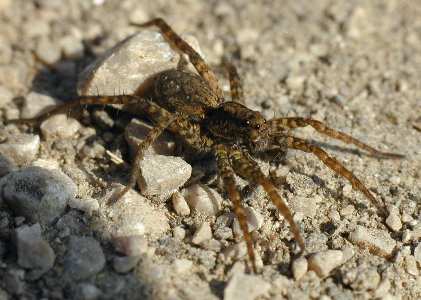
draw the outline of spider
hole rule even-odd
[[[345,133],[337,131],[314,119],[297,117],[276,118],[267,120],[257,111],[253,111],[245,106],[243,91],[239,76],[233,64],[225,62],[230,83],[231,101],[226,101],[215,75],[199,54],[187,43],[160,17],[142,24],[131,24],[140,27],[156,26],[171,46],[182,54],[186,54],[190,62],[197,71],[198,75],[185,69],[186,62],[177,68],[158,73],[142,83],[133,95],[99,96],[83,96],[55,107],[35,118],[10,120],[9,123],[39,123],[52,115],[68,111],[73,107],[92,104],[123,104],[128,107],[132,113],[146,116],[154,125],[145,140],[139,143],[135,157],[129,181],[125,188],[118,193],[114,200],[119,200],[129,189],[134,188],[138,172],[138,163],[143,159],[145,150],[166,130],[170,131],[186,145],[198,154],[210,156],[216,159],[219,174],[239,222],[246,243],[248,256],[253,272],[257,272],[256,261],[252,239],[249,231],[241,195],[236,185],[235,174],[253,184],[261,185],[273,203],[290,226],[293,236],[300,248],[300,255],[305,251],[305,242],[289,208],[278,192],[274,184],[262,171],[253,157],[266,153],[286,153],[289,148],[313,154],[334,172],[348,180],[356,190],[360,191],[378,210],[384,216],[386,212],[383,205],[353,173],[319,147],[290,134],[291,130],[300,127],[310,126],[320,133],[348,144],[352,144],[366,151],[371,155],[392,158],[402,158],[399,154],[381,152]]]

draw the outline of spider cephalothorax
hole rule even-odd
[[[355,145],[373,155],[397,158],[402,157],[396,154],[380,152],[373,148],[346,134],[328,127],[321,122],[312,119],[296,117],[265,120],[261,114],[246,107],[239,78],[233,65],[225,63],[229,74],[232,101],[226,103],[215,75],[196,51],[177,35],[163,19],[154,19],[138,26],[157,26],[165,37],[174,48],[188,56],[199,75],[194,74],[182,69],[169,70],[158,74],[139,88],[134,95],[104,96],[83,96],[54,108],[50,111],[32,119],[11,120],[15,123],[37,123],[56,113],[67,111],[72,107],[89,104],[123,104],[129,107],[130,112],[147,117],[155,126],[144,141],[139,143],[128,185],[116,197],[116,201],[130,189],[134,187],[138,173],[139,162],[143,157],[145,151],[165,129],[175,134],[181,141],[196,152],[216,158],[219,175],[222,179],[229,198],[233,204],[233,209],[237,217],[247,245],[248,254],[255,272],[256,268],[252,239],[248,229],[245,211],[235,181],[235,175],[262,186],[273,203],[289,224],[295,240],[304,252],[305,243],[288,207],[269,178],[263,174],[253,156],[266,152],[286,154],[287,149],[300,150],[314,155],[333,171],[348,180],[356,190],[360,191],[384,215],[384,207],[357,177],[334,158],[330,156],[321,148],[291,134],[292,130],[299,127],[311,126],[318,132],[346,143]]]

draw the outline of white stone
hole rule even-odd
[[[315,271],[318,276],[322,278],[328,276],[331,271],[343,263],[343,255],[342,251],[338,250],[328,250],[316,253],[309,258],[308,262],[309,270]]]
[[[0,153],[18,165],[23,165],[28,164],[34,160],[38,152],[40,145],[40,138],[38,135],[26,134],[18,134],[20,135],[9,136],[6,141],[0,144]]]
[[[134,256],[138,257],[147,253],[149,249],[148,247],[148,243],[145,237],[140,235],[132,235],[130,236],[113,237],[112,241],[114,246],[117,251],[125,255],[130,257]]]
[[[190,209],[185,199],[182,194],[177,191],[173,193],[172,198],[172,202],[174,209],[178,215],[185,216],[189,215],[190,213]]]
[[[0,108],[2,108],[7,104],[11,102],[13,98],[13,95],[11,91],[5,87],[4,86],[0,86]]]
[[[385,221],[388,227],[392,230],[396,232],[400,230],[402,227],[402,223],[399,214],[398,214],[394,211],[390,211],[390,213],[388,217],[387,217]]]
[[[419,272],[418,271],[417,265],[415,257],[411,255],[407,255],[405,258],[405,268],[408,274],[415,275],[413,276],[418,276]]]
[[[176,259],[173,263],[173,267],[174,271],[178,274],[182,274],[187,272],[190,271],[193,266],[193,262],[191,260],[185,259]]]
[[[247,249],[245,241],[241,241],[241,242],[233,244],[229,246],[224,250],[223,255],[224,259],[227,263],[231,261],[232,260],[238,259],[244,257],[247,253]]]
[[[229,281],[224,291],[224,300],[253,300],[261,296],[264,296],[270,289],[271,285],[258,276],[254,275],[248,275],[240,272],[236,272]]]
[[[175,226],[177,227],[174,227],[173,232],[173,237],[178,240],[182,240],[184,239],[186,235],[186,231],[183,227],[179,226]]]
[[[414,251],[414,256],[416,260],[417,260],[420,265],[421,265],[421,243],[420,241]]]
[[[300,257],[293,261],[292,266],[292,272],[295,279],[298,280],[303,277],[306,273],[308,269],[308,263],[306,258],[304,257]]]
[[[359,246],[364,248],[368,248],[374,254],[386,257],[391,257],[395,248],[396,243],[390,236],[386,231],[373,229],[369,229],[362,226],[358,226],[349,236],[350,241],[355,244]]]
[[[212,237],[212,233],[211,228],[209,222],[203,222],[196,231],[193,236],[192,241],[193,244],[200,245],[201,243],[211,239]]]
[[[41,123],[40,128],[43,135],[46,139],[65,139],[72,138],[81,127],[80,123],[75,119],[69,118],[64,114],[59,114],[51,117]]]
[[[248,228],[249,232],[257,231],[263,225],[264,219],[262,215],[252,207],[245,207],[245,211],[247,219]],[[237,218],[236,217],[233,223],[233,230],[234,234],[240,237],[243,235],[239,222]]]
[[[24,118],[30,118],[34,117],[38,115],[46,109],[48,110],[47,108],[55,106],[60,103],[59,101],[52,97],[48,95],[42,94],[35,92],[30,92],[25,98],[24,104],[22,110],[21,117]]]
[[[219,193],[212,189],[204,185],[200,184],[196,184],[191,186],[190,186],[183,190],[183,193],[191,209],[197,212],[210,216],[214,216],[220,211],[222,202],[222,198]]]
[[[189,179],[191,175],[192,167],[180,157],[157,155],[147,155],[139,164],[141,171],[137,182],[141,193],[146,196],[158,196],[167,199],[180,187]]]
[[[71,208],[77,209],[82,211],[86,213],[90,216],[95,212],[99,210],[99,204],[97,199],[91,198],[79,198],[75,197],[70,200],[68,204]]]

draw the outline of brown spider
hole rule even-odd
[[[142,160],[145,151],[164,130],[168,130],[180,138],[183,143],[199,154],[216,157],[219,174],[222,179],[238,220],[246,242],[248,254],[254,272],[257,271],[251,235],[248,230],[245,212],[235,181],[235,175],[262,186],[271,200],[290,225],[294,238],[298,242],[302,254],[305,248],[304,241],[288,207],[269,178],[263,174],[253,156],[269,152],[285,153],[290,148],[314,154],[328,167],[348,180],[355,189],[363,193],[378,210],[381,214],[385,214],[383,203],[377,200],[361,181],[338,161],[330,156],[321,148],[290,134],[290,130],[300,127],[310,126],[320,133],[349,144],[353,144],[373,155],[399,159],[401,155],[381,152],[344,133],[332,129],[318,121],[307,118],[294,117],[265,120],[261,114],[244,106],[244,97],[238,74],[234,66],[226,62],[230,83],[232,101],[226,102],[215,75],[197,52],[175,33],[165,21],[158,18],[142,24],[132,24],[140,27],[157,26],[168,42],[177,50],[187,55],[199,75],[187,71],[182,67],[165,71],[155,75],[140,86],[134,95],[102,96],[83,96],[59,106],[37,117],[29,119],[11,120],[10,123],[38,123],[55,114],[67,111],[73,107],[90,104],[123,104],[129,107],[131,112],[145,116],[155,124],[146,139],[139,144],[128,184],[114,199],[119,199],[130,189],[134,187],[138,173],[138,162]]]

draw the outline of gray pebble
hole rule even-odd
[[[41,59],[47,63],[52,64],[53,64],[59,60],[61,56],[61,51],[57,44],[52,42],[47,38],[43,38],[38,41],[35,51],[36,55]]]
[[[0,144],[0,154],[6,157],[13,162],[18,165],[23,165],[28,164],[34,160],[38,152],[40,145],[40,139],[38,135],[26,134],[17,134],[19,135],[9,136],[5,142]]]
[[[220,211],[222,203],[222,198],[219,193],[212,189],[204,185],[200,184],[196,184],[191,186],[190,186],[183,190],[183,194],[191,209],[197,212],[210,216],[216,215]]]
[[[69,200],[75,196],[77,188],[73,181],[66,175],[58,170],[49,170],[36,167],[29,167],[8,174],[0,180],[0,187],[5,201],[12,210],[17,214],[25,217],[34,222],[39,222],[43,224],[49,223],[63,213]]]
[[[81,280],[86,279],[96,274],[102,270],[105,265],[105,257],[102,248],[98,241],[91,237],[85,237],[71,236],[68,244],[67,251],[64,257],[64,269],[67,276],[74,280]]]
[[[92,284],[88,283],[81,283],[76,286],[76,290],[74,294],[74,299],[89,300],[95,300],[99,298],[102,294],[101,290],[99,288]]]
[[[148,243],[144,236],[138,235],[132,235],[128,236],[115,237],[112,239],[115,250],[129,257],[134,256],[139,257],[147,253],[149,249],[148,248]]]
[[[198,228],[194,234],[192,239],[192,243],[198,245],[212,238],[212,233],[211,228],[209,222],[203,222]]]
[[[169,198],[173,192],[183,185],[191,176],[192,167],[182,159],[178,157],[158,155],[147,155],[140,163],[141,175],[138,179],[138,185],[140,190],[143,195],[151,197],[152,196],[159,196],[159,198],[165,200]]]
[[[7,291],[11,294],[16,295],[20,295],[24,293],[26,284],[25,283],[24,279],[25,275],[25,271],[20,269],[12,269],[12,268],[8,270],[4,277],[2,281],[3,282]]]
[[[11,160],[4,156],[0,154],[0,178],[4,176],[12,171],[16,169],[13,162]]]
[[[122,257],[114,257],[113,262],[113,269],[118,273],[126,273],[130,271],[136,266],[140,259],[140,256],[126,256]]]
[[[24,104],[22,108],[21,118],[31,118],[36,116],[48,107],[51,107],[56,105],[60,103],[59,101],[48,95],[42,94],[35,92],[30,92],[25,98]]]
[[[69,203],[68,203],[71,208],[77,209],[82,211],[86,213],[91,216],[93,213],[99,210],[99,204],[97,199],[91,198],[83,198],[75,197],[71,199],[70,199]]]
[[[51,117],[41,123],[40,128],[43,135],[46,139],[65,139],[72,138],[81,127],[80,123],[75,119],[67,117],[67,114],[59,114]]]
[[[55,257],[55,253],[48,243],[41,237],[41,228],[39,224],[37,224],[30,226],[22,226],[16,229],[15,234],[18,260],[17,261],[20,266],[25,268],[32,269],[32,277],[33,279],[37,278],[50,269],[54,265]]]

